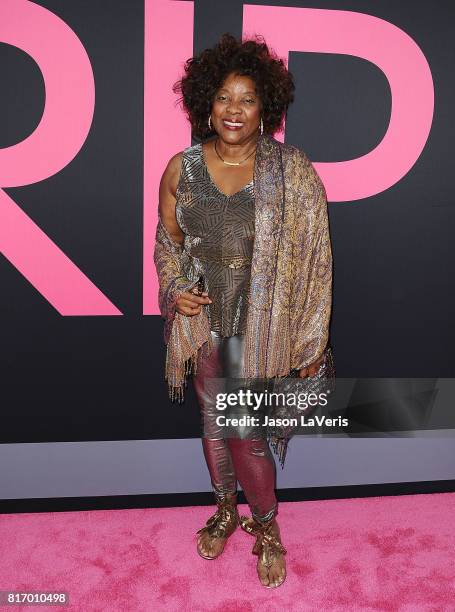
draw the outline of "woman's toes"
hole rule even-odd
[[[272,586],[276,586],[278,577],[276,570],[272,567],[269,573],[269,585]]]
[[[258,573],[261,583],[265,586],[269,586],[270,582],[269,573],[266,567],[261,564],[258,567]]]
[[[265,566],[261,565],[258,566],[258,571],[259,577],[261,582],[264,586],[275,587],[279,586],[283,581],[285,577],[285,568],[280,563],[274,562],[270,568],[266,568]]]
[[[212,556],[212,547],[211,543],[209,539],[207,539],[207,541],[205,543],[205,548],[206,552],[205,554],[209,556]]]
[[[280,566],[277,571],[276,574],[275,579],[274,577],[275,586],[277,586],[282,583],[284,578],[285,578],[285,568]]]
[[[204,533],[200,536],[199,541],[199,549],[201,553],[202,554],[206,556],[208,555],[207,544],[206,538],[205,537],[205,533]]]
[[[224,543],[226,541],[222,538],[211,538],[207,532],[203,532],[199,537],[198,547],[201,554],[205,556],[212,557],[216,557],[220,555],[224,547]]]
[[[212,541],[212,555],[216,555],[220,554],[224,547],[224,543],[223,539],[219,538],[216,538],[218,539]]]

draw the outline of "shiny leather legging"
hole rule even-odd
[[[213,490],[217,499],[222,500],[226,494],[236,492],[238,480],[245,494],[253,517],[261,521],[270,520],[277,512],[277,502],[275,494],[276,469],[274,460],[266,438],[258,434],[257,427],[235,427],[236,437],[226,437],[222,430],[222,426],[216,424],[216,417],[222,414],[215,406],[215,389],[226,391],[226,386],[222,389],[211,384],[205,384],[209,378],[240,379],[243,363],[244,335],[223,337],[212,331],[213,348],[209,356],[203,351],[199,351],[197,371],[193,378],[194,386],[200,408],[203,431],[202,445],[211,480]],[[219,384],[229,385],[229,380]]]

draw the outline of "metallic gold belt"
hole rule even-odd
[[[189,256],[194,257],[202,261],[217,263],[224,266],[228,267],[232,269],[237,269],[251,265],[251,259],[246,257],[240,256],[235,256],[227,258],[214,259],[210,259],[203,257],[198,257],[194,255]]]
[[[225,265],[230,268],[236,269],[244,267],[251,265],[251,261],[250,259],[239,256],[238,257],[230,258],[227,263],[227,261],[223,260],[221,261],[222,265]]]

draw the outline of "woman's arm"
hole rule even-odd
[[[187,316],[197,315],[201,310],[201,304],[209,303],[208,297],[200,297],[188,292],[196,283],[183,276],[182,265],[184,234],[177,222],[175,209],[177,184],[179,179],[182,160],[182,152],[171,158],[164,172],[160,182],[158,220],[155,239],[154,259],[159,281],[159,294],[158,298],[161,315],[166,319],[165,332],[165,342],[167,343],[171,327],[176,311]]]
[[[184,238],[184,234],[178,224],[176,218],[176,195],[177,187],[181,170],[182,158],[181,152],[172,157],[169,161],[160,181],[159,192],[159,209],[158,213],[165,226],[168,231],[171,238],[179,245],[183,245]]]
[[[298,178],[301,192],[295,212],[291,290],[291,337],[296,339],[291,348],[293,366],[301,370],[300,376],[313,375],[324,358],[324,352],[328,342],[332,300],[332,256],[329,229],[326,193],[324,186],[305,152],[299,151],[300,159]]]

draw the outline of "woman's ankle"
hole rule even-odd
[[[273,522],[273,519],[275,519],[278,513],[278,508],[276,503],[275,505],[272,509],[265,513],[259,514],[252,511],[252,518],[258,523],[262,525],[268,523]]]
[[[215,491],[214,494],[217,505],[221,505],[227,503],[235,505],[237,505],[237,497],[238,493],[237,491],[231,492],[219,492]]]

